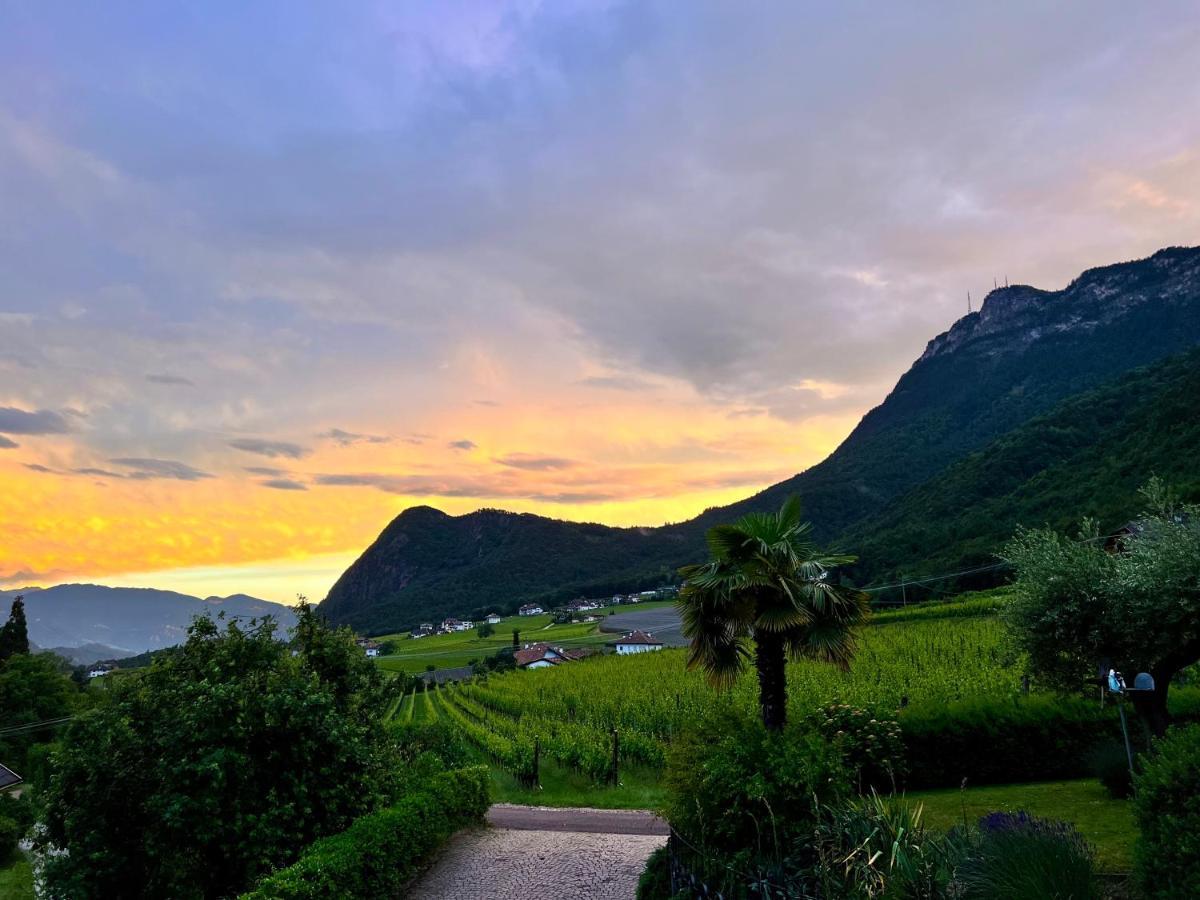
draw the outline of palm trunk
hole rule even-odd
[[[783,639],[778,632],[759,631],[755,633],[756,653],[755,659],[759,683],[760,705],[763,722],[767,729],[778,732],[782,730],[786,722],[786,693],[785,666],[786,658]]]

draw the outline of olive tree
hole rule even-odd
[[[1062,688],[1078,687],[1105,658],[1124,673],[1147,672],[1154,677],[1155,690],[1132,693],[1136,709],[1154,733],[1161,736],[1170,722],[1167,700],[1171,682],[1180,671],[1200,660],[1200,510],[1177,503],[1162,483],[1154,479],[1142,492],[1148,504],[1134,531],[1114,545],[1104,542],[1094,522],[1085,522],[1078,539],[1045,530],[1021,530],[1005,549],[1016,570],[1015,597],[1005,613],[1017,642],[1028,655],[1033,669]]]

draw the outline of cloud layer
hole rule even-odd
[[[1058,288],[1082,269],[1193,241],[1200,230],[1200,15],[1182,1],[1148,11],[1120,2],[941,6],[832,7],[573,0],[310,9],[270,2],[201,20],[155,3],[0,11],[0,450],[0,520],[7,528],[0,571],[84,575],[249,563],[357,551],[405,504],[430,501],[457,513],[485,504],[628,525],[677,520],[815,463],[880,399],[923,347],[999,279]]]

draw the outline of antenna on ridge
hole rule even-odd
[[[972,314],[972,304],[970,292],[968,290],[967,294],[967,298],[968,314]]]
[[[994,289],[996,289],[998,285],[997,284],[997,280],[995,276],[994,275],[993,284]]]

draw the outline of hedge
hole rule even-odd
[[[1134,806],[1139,835],[1135,853],[1135,873],[1144,896],[1158,900],[1189,900],[1200,895],[1200,724],[1187,727],[1170,729],[1164,739],[1155,743],[1154,752],[1147,755],[1143,771],[1137,776]]]
[[[489,775],[484,766],[439,773],[391,807],[360,818],[345,832],[312,843],[296,863],[263,879],[254,890],[242,896],[242,900],[290,900],[302,898],[365,898],[400,896],[405,884],[416,875],[422,862],[460,827],[482,822],[489,803]]]
[[[1087,777],[1093,774],[1091,760],[1097,747],[1121,740],[1118,712],[1110,702],[1101,710],[1097,701],[1043,694],[996,700],[979,698],[938,706],[914,706],[902,711],[899,717],[908,767],[907,788],[959,787],[964,778],[973,785],[1058,780]],[[1171,691],[1171,710],[1179,722],[1200,718],[1200,692],[1193,686]],[[1142,725],[1131,709],[1128,710],[1131,740],[1144,743]]]

